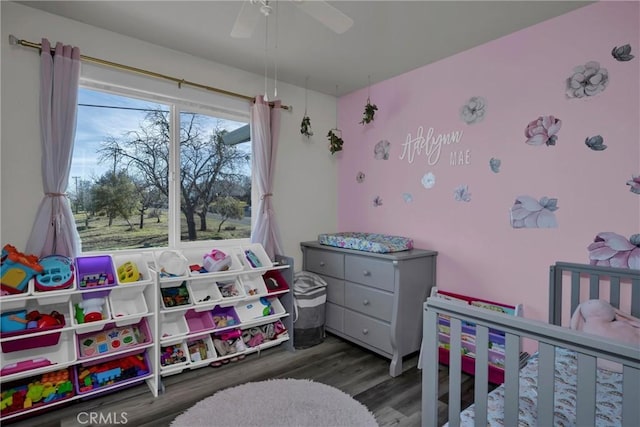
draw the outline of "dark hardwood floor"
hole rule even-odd
[[[389,361],[374,353],[329,334],[323,343],[307,349],[290,352],[280,346],[247,356],[244,360],[215,368],[206,367],[163,378],[165,392],[154,399],[146,384],[140,385],[104,396],[84,401],[76,401],[52,411],[23,420],[2,423],[18,427],[56,427],[100,425],[87,422],[91,413],[102,414],[102,419],[111,419],[112,423],[103,425],[124,425],[140,427],[153,427],[168,426],[175,417],[199,401],[222,389],[251,381],[259,381],[271,378],[305,378],[333,386],[351,395],[374,413],[380,426],[419,426],[421,419],[421,371],[417,369],[418,354],[405,357],[402,374],[396,378],[389,377]],[[463,388],[463,408],[473,401],[473,378],[466,376]],[[440,400],[447,396],[446,374],[447,368],[441,365],[440,372],[444,382],[440,387]],[[439,401],[439,417],[441,424],[447,421],[447,405]]]

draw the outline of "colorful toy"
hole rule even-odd
[[[43,374],[40,378],[32,378],[21,384],[17,383],[10,384],[3,388],[0,404],[1,412],[3,416],[56,401],[62,400],[73,396],[74,392],[68,368]]]
[[[116,327],[85,336],[78,339],[80,354],[84,357],[88,357],[106,354],[145,342],[146,337],[137,326],[125,326],[123,327]]]
[[[43,268],[38,262],[37,256],[33,255],[27,255],[18,251],[14,246],[8,244],[3,247],[2,252],[0,266],[1,287],[3,295],[10,294],[26,293],[29,281],[37,274],[42,272]]]
[[[79,373],[78,378],[79,389],[80,393],[85,393],[103,387],[134,378],[146,375],[150,372],[146,361],[143,355],[131,355],[115,360],[105,362],[90,366],[83,367]]]
[[[245,250],[245,256],[248,261],[253,268],[263,267],[262,266],[262,264],[258,257],[253,251],[249,250]]]
[[[175,307],[190,304],[190,295],[186,286],[186,281],[183,281],[180,286],[175,287],[161,288],[162,299],[165,307]]]
[[[20,331],[27,328],[28,320],[26,319],[27,315],[27,310],[19,310],[17,311],[7,312],[3,313],[0,317],[0,332],[4,333]]]
[[[113,283],[113,277],[111,274],[103,273],[97,274],[87,274],[83,276],[81,280],[79,285],[81,288],[92,287],[100,287],[108,285]]]
[[[141,279],[141,275],[136,264],[130,261],[126,261],[126,262],[117,268],[118,280],[122,283],[126,283],[135,282]]]
[[[172,345],[170,346],[162,347],[161,352],[161,365],[166,366],[186,362],[187,360],[181,345]]]
[[[214,272],[225,271],[229,269],[231,265],[231,257],[225,253],[217,249],[213,249],[212,251],[207,254],[203,255],[203,268],[208,272]]]
[[[102,312],[103,306],[106,301],[104,298],[92,298],[83,300],[76,305],[76,320],[80,323],[84,323],[103,320],[103,316]],[[82,321],[79,320],[78,308],[82,310]]]
[[[48,291],[66,289],[73,285],[74,277],[74,265],[70,257],[58,255],[51,255],[38,260],[43,269],[42,273],[36,274],[34,282],[37,291]]]

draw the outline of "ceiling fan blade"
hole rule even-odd
[[[310,1],[298,0],[294,0],[294,4],[300,8],[305,12],[335,32],[341,34],[348,30],[353,25],[354,21],[342,12],[325,1],[318,1],[314,0]]]
[[[257,25],[261,15],[260,8],[255,5],[249,0],[244,0],[241,8],[230,34],[234,38],[250,38]]]

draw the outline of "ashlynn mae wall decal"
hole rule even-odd
[[[422,184],[424,188],[429,189],[433,188],[436,182],[436,180],[435,175],[431,172],[427,172],[429,173],[424,174],[422,178],[421,179],[421,184]]]
[[[478,96],[474,96],[469,99],[466,104],[461,107],[460,112],[460,117],[465,123],[469,124],[473,124],[481,122],[483,120],[486,113],[487,106],[487,102],[485,98]]]
[[[463,202],[470,202],[471,200],[471,193],[469,192],[468,185],[462,184],[457,187],[454,191],[454,197],[456,201]]]
[[[585,65],[581,65],[574,68],[572,75],[566,79],[566,96],[569,98],[581,98],[593,96],[603,91],[607,87],[609,80],[608,72],[606,68],[601,68],[599,63],[595,61],[588,61]]]
[[[556,198],[542,197],[539,201],[532,197],[528,196],[518,196],[510,210],[510,218],[512,227],[517,229],[522,228],[555,228],[558,226],[554,211],[558,209]]]
[[[530,122],[525,130],[525,135],[527,138],[526,143],[535,146],[539,146],[544,144],[548,146],[555,146],[557,139],[557,135],[563,122],[552,115],[548,115],[546,116],[541,116],[537,119]]]

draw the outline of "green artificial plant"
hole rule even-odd
[[[339,129],[332,129],[328,132],[327,136],[329,140],[329,146],[331,154],[335,154],[334,153],[342,150],[343,141],[344,142],[340,136],[338,136]]]
[[[313,136],[313,132],[311,128],[310,117],[306,114],[305,114],[302,120],[301,125],[301,129],[300,127],[301,134],[307,137]]]
[[[373,121],[375,113],[378,109],[378,108],[375,104],[371,104],[370,100],[371,99],[367,98],[367,102],[365,106],[364,115],[363,113],[363,118],[360,122],[360,124],[367,124]]]

